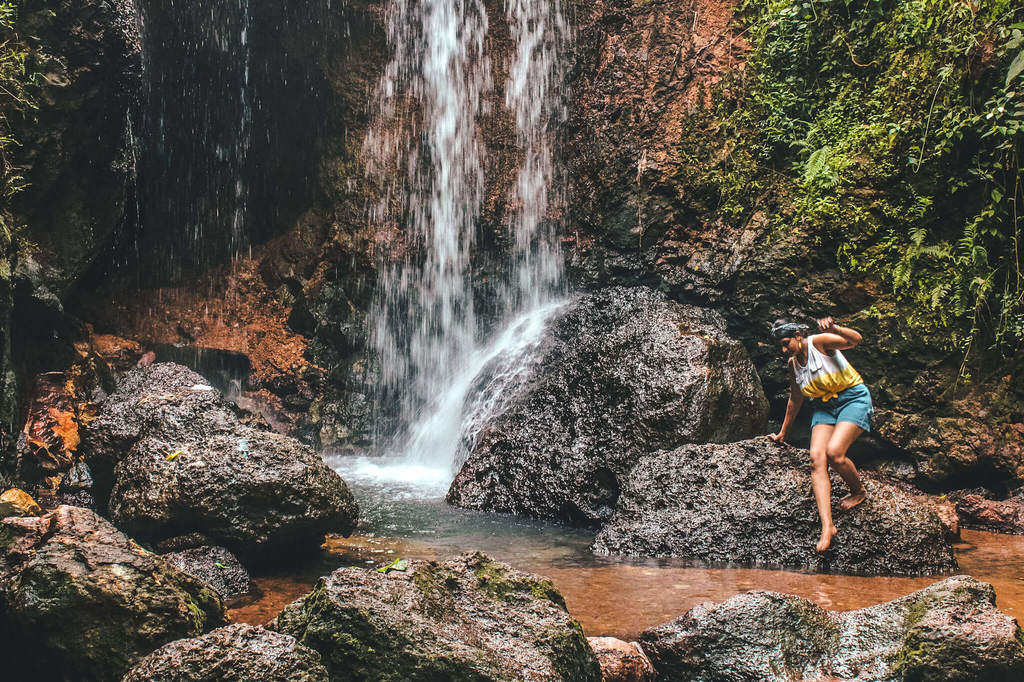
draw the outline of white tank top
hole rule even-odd
[[[837,350],[831,356],[818,350],[813,343],[818,335],[806,337],[808,356],[806,365],[800,365],[796,358],[792,359],[796,380],[802,394],[811,398],[819,398],[826,402],[848,388],[865,383],[860,375],[846,360],[841,351]]]

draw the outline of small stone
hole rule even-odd
[[[588,637],[587,640],[597,657],[602,673],[604,682],[653,682],[656,678],[656,672],[652,664],[637,642],[627,642],[611,637]]]
[[[253,591],[253,584],[247,571],[233,554],[225,548],[213,546],[202,546],[162,555],[163,558],[184,572],[202,580],[210,585],[225,599],[243,596]]]
[[[11,488],[4,492],[0,497],[0,518],[11,517],[15,517],[38,516],[42,511],[40,507],[28,493],[16,488]]]

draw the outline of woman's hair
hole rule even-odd
[[[773,323],[770,333],[774,340],[779,341],[784,338],[791,337],[805,336],[809,328],[807,325],[790,321],[785,319],[778,319]]]

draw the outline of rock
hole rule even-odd
[[[948,499],[943,497],[939,498],[928,495],[921,495],[917,498],[934,511],[942,524],[947,537],[950,541],[954,541],[960,538],[960,519],[955,505]]]
[[[1005,500],[989,499],[977,493],[956,496],[955,508],[961,521],[965,527],[994,532],[1018,535],[1024,535],[1024,492],[1020,492]]]
[[[1005,426],[996,425],[975,416],[961,413],[950,416],[935,416],[927,414],[907,414],[879,408],[871,418],[877,437],[909,453],[916,463],[919,477],[928,484],[948,486],[958,480],[983,473],[988,479],[1013,482],[1024,480],[1024,434]]]
[[[893,485],[864,476],[869,499],[849,512],[840,512],[836,503],[846,492],[845,485],[833,474],[834,522],[839,531],[830,550],[822,555],[814,551],[821,527],[811,487],[809,453],[762,438],[729,444],[693,445],[653,454],[639,462],[625,481],[613,519],[598,533],[593,546],[598,553],[661,557],[670,556],[702,561],[801,568],[847,573],[909,575],[948,572],[957,568],[951,544],[935,511]]]
[[[603,682],[653,682],[656,678],[656,672],[652,664],[637,642],[627,642],[611,637],[588,637],[587,640],[597,657],[602,673]]]
[[[676,620],[644,631],[639,639],[662,680],[759,680],[785,682],[794,679],[1012,681],[1024,677],[1024,636],[1015,619],[996,609],[993,587],[966,576],[953,576],[897,600],[854,611],[832,612],[796,596],[760,591],[743,593],[723,602],[700,604]]]
[[[8,518],[0,522],[0,640],[20,655],[8,658],[5,664],[24,667],[13,671],[11,679],[119,680],[126,670],[139,659],[169,641],[196,635],[225,623],[221,598],[205,583],[182,572],[164,560],[143,549],[91,510],[62,506],[40,517],[27,519]]]
[[[123,682],[328,682],[328,676],[318,653],[300,644],[293,637],[245,624],[236,624],[217,629],[199,637],[175,641],[165,645],[135,665],[124,678]]]
[[[270,628],[295,637],[303,644],[319,651],[333,680],[371,681],[428,680],[570,680],[577,682],[601,680],[599,666],[578,624],[568,615],[562,597],[547,580],[516,571],[477,552],[441,562],[410,561],[406,572],[392,571],[386,574],[358,568],[342,568],[321,579],[310,594],[284,608]]]
[[[213,539],[202,533],[195,532],[169,538],[161,541],[155,545],[157,552],[161,554],[174,553],[196,548],[215,545]]]
[[[157,363],[127,372],[122,376],[115,390],[101,405],[99,415],[85,429],[83,448],[96,482],[98,496],[104,501],[113,484],[113,469],[138,441],[150,436],[178,439],[186,436],[191,440],[200,440],[216,434],[229,433],[237,422],[234,414],[223,399],[219,391],[200,388],[209,385],[202,376],[182,366],[169,363]]]
[[[221,394],[200,375],[180,365],[159,363],[127,372],[86,431],[86,451],[100,492],[101,473],[108,483],[109,499],[105,499],[112,520],[135,537],[155,543],[171,537],[199,532],[249,560],[259,552],[263,559],[291,556],[296,551],[318,548],[325,533],[349,534],[354,528],[359,510],[342,478],[325,465],[317,453],[293,439],[242,425]]]
[[[495,377],[512,376],[504,385],[495,380],[482,394],[500,396],[495,409],[481,413],[462,443],[468,455],[449,492],[447,501],[458,506],[546,517],[592,526],[611,517],[621,481],[635,462],[648,452],[694,442],[723,442],[765,433],[767,404],[758,379],[743,347],[725,334],[723,321],[715,312],[666,301],[662,295],[646,288],[614,288],[578,297],[550,320],[537,349],[530,353],[529,366],[515,374],[498,365],[493,371]]]
[[[28,405],[23,439],[19,442],[18,455],[18,473],[23,479],[35,482],[42,477],[65,471],[72,466],[80,441],[78,416],[76,412],[74,395],[64,372],[48,372],[37,376]]]
[[[62,477],[56,495],[56,500],[58,504],[95,509],[96,505],[93,493],[94,482],[88,465],[84,462],[76,462]]]
[[[190,433],[161,437],[149,437],[135,444],[114,470],[115,485],[108,504],[112,521],[135,537],[154,542],[185,533],[201,532],[240,556],[264,561],[319,547],[326,533],[351,534],[358,516],[358,507],[341,477],[325,465],[317,453],[292,438],[236,425],[232,431],[193,440]]]
[[[15,517],[38,516],[42,511],[40,507],[28,493],[16,488],[12,488],[5,491],[0,497],[0,518]]]
[[[225,548],[213,546],[204,546],[161,555],[162,558],[186,573],[204,581],[215,589],[225,600],[251,593],[254,588],[251,578],[246,570],[235,556]]]

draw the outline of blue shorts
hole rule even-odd
[[[826,424],[833,425],[840,421],[850,422],[860,427],[866,432],[870,432],[870,416],[873,411],[873,405],[870,393],[866,385],[860,384],[839,392],[837,396],[826,402],[816,399],[811,402],[814,409],[811,420],[811,428],[819,424]]]

